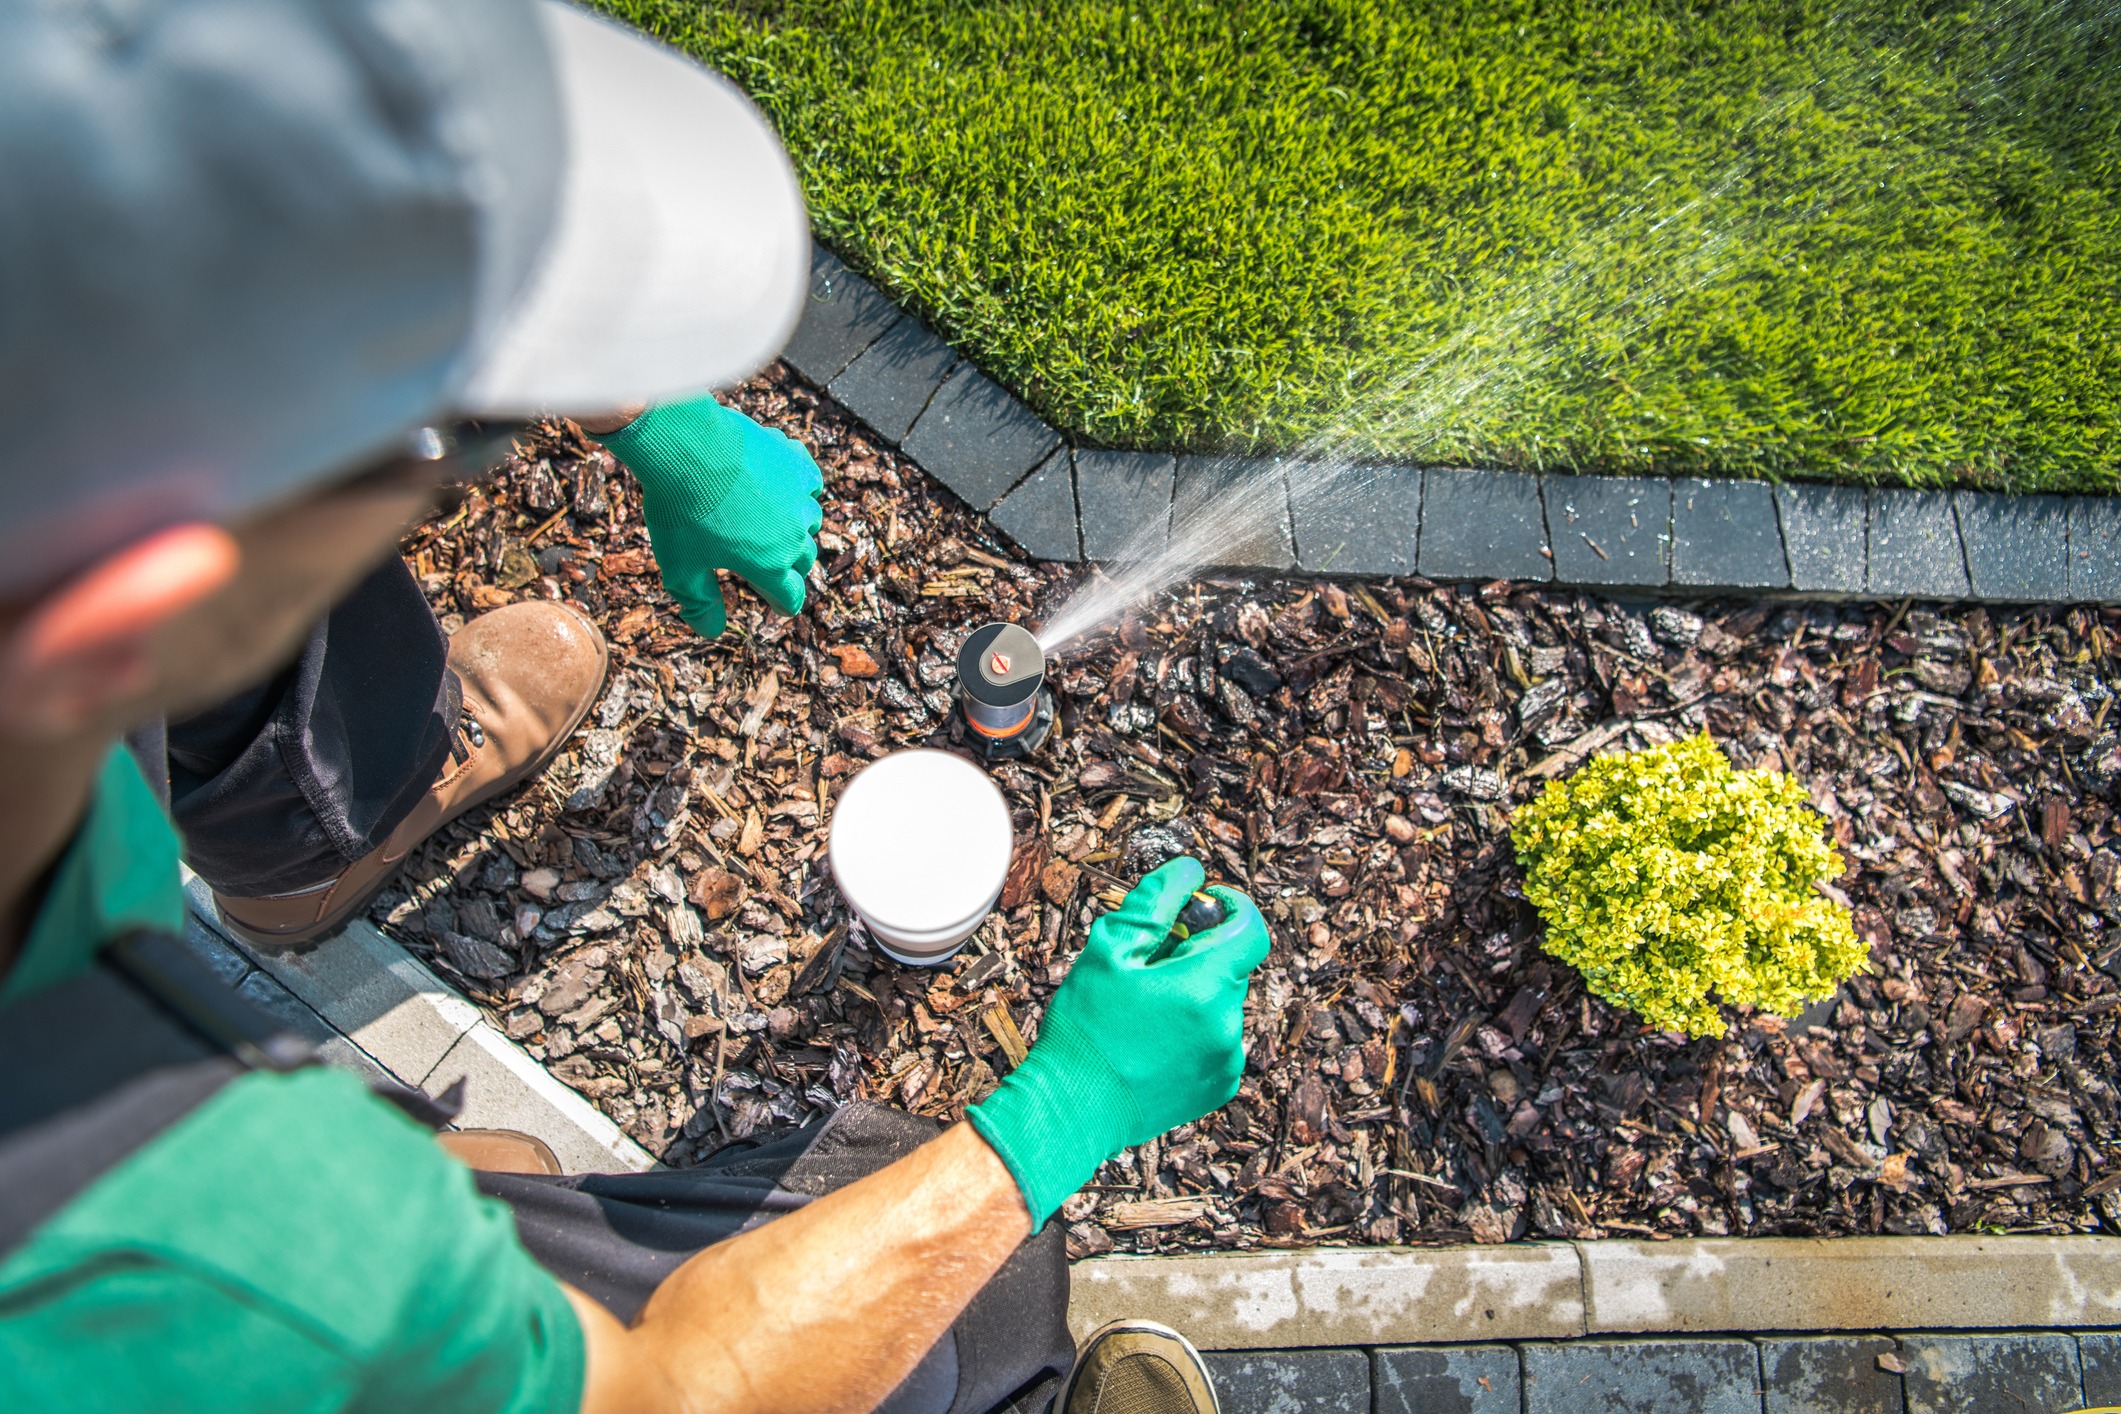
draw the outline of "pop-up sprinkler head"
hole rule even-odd
[[[1045,659],[1036,639],[1020,625],[992,622],[973,631],[964,642],[957,659],[959,705],[968,729],[967,740],[987,761],[1012,760],[1039,748],[1051,732],[1055,703],[1045,684]]]

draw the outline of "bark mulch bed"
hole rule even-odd
[[[1017,817],[1019,852],[1000,911],[951,967],[933,972],[895,966],[852,934],[822,860],[830,797],[865,760],[910,744],[953,744],[948,664],[971,625],[1050,612],[1076,572],[1025,563],[963,506],[780,368],[737,393],[741,406],[805,439],[828,476],[824,554],[805,613],[782,620],[730,583],[732,632],[711,643],[686,631],[659,588],[629,477],[565,425],[541,429],[523,459],[405,546],[439,613],[459,619],[523,595],[568,596],[592,610],[614,642],[614,674],[602,704],[545,779],[435,838],[374,910],[379,923],[484,1004],[504,1030],[674,1166],[862,1095],[948,1119],[1020,1058],[1088,925],[1139,873],[1184,848],[1261,900],[1276,938],[1248,1005],[1249,1071],[1235,1103],[1112,1162],[1066,1210],[1073,1252],[1508,1239],[1519,1236],[2059,1232],[2121,1224],[2114,1074],[2121,951],[2119,714],[2111,713],[2121,614],[1729,601],[1632,605],[1522,587],[1220,579],[1189,585],[1062,657],[1057,738],[1033,760],[995,770]],[[1743,765],[1790,770],[1806,783],[1851,868],[1840,882],[1874,965],[1801,1019],[1738,1015],[1722,1041],[1663,1034],[1588,996],[1571,970],[1543,956],[1507,835],[1509,809],[1593,751],[1646,745],[1703,729]]]

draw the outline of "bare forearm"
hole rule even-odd
[[[576,1295],[590,1344],[589,1414],[609,1409],[764,1410],[854,1414],[871,1409],[901,1381],[1029,1233],[1029,1216],[1010,1172],[976,1132],[962,1123],[895,1164],[755,1230],[704,1250],[663,1282],[631,1331],[623,1329],[601,1308]]]

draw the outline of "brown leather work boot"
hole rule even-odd
[[[1114,1320],[1091,1334],[1079,1348],[1075,1363],[1053,1404],[1053,1414],[1219,1414],[1219,1404],[1207,1366],[1197,1350],[1179,1333],[1152,1320]]]
[[[468,1167],[481,1172],[529,1174],[557,1176],[565,1172],[554,1152],[545,1141],[522,1131],[493,1129],[443,1130],[434,1137],[442,1148]]]
[[[555,601],[529,601],[501,607],[474,620],[452,637],[447,661],[462,683],[462,718],[441,776],[420,803],[381,846],[326,883],[288,895],[243,898],[214,893],[223,920],[246,940],[266,946],[294,945],[335,931],[366,907],[408,855],[441,826],[542,770],[560,750],[595,702],[608,668],[608,647],[596,626],[577,610]]]

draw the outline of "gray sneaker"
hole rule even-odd
[[[1199,1352],[1177,1331],[1149,1320],[1119,1320],[1099,1328],[1084,1343],[1053,1407],[1056,1414],[1221,1414],[1210,1375]]]

